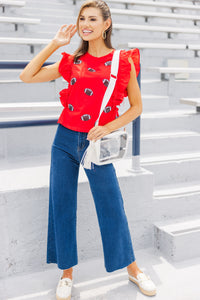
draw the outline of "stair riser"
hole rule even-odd
[[[13,158],[17,159],[17,157],[23,157],[39,155],[48,154],[46,155],[50,156],[51,147],[57,126],[55,125],[48,125],[46,126],[36,126],[30,127],[30,126],[18,128],[1,129],[0,132],[1,142],[2,140],[0,151],[0,157],[4,159],[8,159],[8,160]]]
[[[40,8],[39,12],[38,9],[37,4],[33,5],[23,8],[20,11],[20,15],[26,16],[26,15],[35,17],[37,14],[37,18],[41,18],[44,16],[49,15],[53,20],[53,18],[58,16],[62,17],[71,16],[74,14],[74,7],[72,6],[64,5],[60,5],[56,7],[48,7],[48,9],[46,8]]]
[[[176,218],[182,218],[191,216],[191,217],[196,214],[195,213],[200,211],[200,202],[199,204],[200,191],[198,192],[181,194],[172,196],[171,195],[163,197],[164,196],[158,196],[154,197],[153,204],[154,208],[154,217],[153,215],[154,220],[160,221],[167,220],[172,220]]]
[[[162,138],[142,139],[141,137],[141,154],[149,154],[147,155],[156,154],[162,154],[174,152],[178,153],[186,151],[199,151],[200,140],[200,136],[186,136],[182,137],[170,137]]]
[[[47,44],[35,45],[34,46],[33,53],[31,53],[31,49],[30,45],[22,44],[18,45],[14,44],[6,44],[2,45],[2,51],[4,59],[5,60],[26,60],[28,61],[35,57],[37,53],[39,53],[42,49],[46,47]],[[47,61],[54,62],[58,61],[63,57],[58,54],[64,51],[68,53],[73,53],[76,48],[74,44],[64,46],[60,48],[51,55]],[[12,79],[17,77],[8,77],[8,79]],[[6,52],[6,50],[9,46],[9,52]],[[1,77],[5,80],[7,78]]]
[[[176,128],[176,130],[192,130],[196,131],[200,126],[200,120],[199,116],[195,111],[195,107],[194,109],[194,114],[171,118],[169,115],[169,117],[157,118],[147,118],[143,115],[141,116],[144,116],[141,121],[141,133],[164,132],[173,132],[174,128]],[[129,128],[131,129],[130,125]]]
[[[56,101],[58,98],[57,91],[55,86],[55,82],[32,83],[32,84],[22,82],[18,83],[2,83],[0,84],[1,94],[5,96],[0,98],[0,103],[17,102],[22,102],[41,101]]]
[[[180,27],[180,28],[184,26],[193,27],[194,25],[194,21],[190,20],[177,20],[172,18],[170,19],[159,17],[150,17],[148,18],[148,22],[145,22],[145,17],[143,16],[130,15],[120,14],[116,14],[111,12],[112,14],[113,23],[117,23],[128,24],[126,23],[133,24],[139,24],[147,26],[159,26],[168,27],[168,26],[173,28],[174,27]],[[169,23],[170,21],[170,25],[168,25]]]
[[[26,127],[5,129],[1,129],[0,134],[4,142],[2,148],[1,154],[4,158],[8,158],[12,157],[37,155],[42,154],[48,154],[49,156],[51,143],[56,125],[51,126],[40,126]],[[196,137],[190,137],[168,138],[158,139],[154,138],[147,140],[141,138],[141,155],[152,155],[159,154],[157,155],[165,154],[173,152],[178,153],[186,151],[199,151],[200,138],[195,136]],[[48,116],[54,115],[56,114],[58,119],[63,108],[61,105],[59,108],[48,111],[45,113],[39,113],[43,110],[39,110],[35,113],[28,112],[10,113],[1,113],[0,116],[4,117],[8,116],[12,117],[12,116],[16,117],[17,115],[24,116],[39,116],[40,114]],[[132,148],[131,127],[131,123],[127,129],[129,133],[129,142],[126,157],[132,157]]]
[[[154,235],[155,233],[155,247],[161,251],[170,261],[176,262],[185,260],[189,259],[193,259],[199,257],[199,251],[198,246],[200,242],[200,230],[194,232],[186,233],[188,232],[178,235],[172,235],[169,233],[155,228]]]
[[[194,181],[198,179],[196,178],[200,178],[200,160],[198,159],[193,159],[195,160],[190,160],[182,161],[178,160],[174,162],[169,162],[151,165],[144,163],[142,163],[142,166],[146,169],[154,173],[155,183],[156,186],[160,185],[164,185],[176,183]]]
[[[157,41],[164,39],[166,43],[168,40],[168,35],[167,32],[148,31],[127,29],[119,28],[113,28],[114,34],[117,35],[119,43],[122,43],[130,41],[133,36],[138,39],[143,40],[149,37],[150,34],[153,40],[154,38],[156,42]],[[187,33],[189,34],[179,33],[173,33],[172,36],[173,39],[177,41],[178,44],[179,40],[186,39],[192,41],[198,41],[198,38],[199,34],[195,34]],[[118,22],[114,22],[116,23],[123,24],[127,24],[127,20],[126,23]],[[170,42],[172,40],[170,39],[169,39]]]
[[[143,80],[141,80],[141,90],[143,94],[158,95],[162,95],[167,96],[167,82],[161,81],[160,80],[159,76],[157,76],[158,81],[156,82],[143,82]],[[148,77],[149,80],[152,77]],[[143,77],[143,69],[142,72],[141,70]],[[154,77],[155,79],[155,75],[154,73]]]

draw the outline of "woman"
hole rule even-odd
[[[47,263],[57,263],[58,267],[64,271],[58,283],[56,293],[57,299],[71,299],[72,279],[73,266],[78,263],[76,237],[76,219],[78,175],[81,158],[89,144],[89,140],[97,140],[117,129],[122,127],[138,117],[142,112],[142,104],[140,91],[137,81],[137,76],[139,72],[139,49],[121,50],[118,75],[115,89],[108,103],[99,120],[99,126],[94,126],[99,113],[102,99],[109,82],[112,57],[115,50],[111,44],[112,21],[109,8],[104,1],[88,0],[81,5],[76,25],[70,24],[61,26],[54,38],[44,49],[33,58],[20,74],[20,79],[25,82],[42,82],[54,80],[61,76],[70,83],[67,89],[63,89],[60,93],[60,100],[64,108],[58,120],[58,126],[51,150],[50,186],[49,191],[49,209],[47,255]],[[99,166],[94,164],[93,170],[84,169],[88,178],[95,203],[103,244],[105,267],[108,272],[127,267],[129,280],[137,284],[142,292],[147,295],[152,295],[156,294],[156,288],[149,276],[144,274],[137,266],[133,249],[122,197],[113,164]],[[43,67],[42,66],[49,56],[60,47],[69,44],[77,30],[82,42],[72,56],[64,51],[62,59],[54,64]],[[131,106],[123,115],[119,116],[117,107],[127,95]]]

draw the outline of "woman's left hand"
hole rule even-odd
[[[109,129],[104,125],[105,126],[95,126],[89,130],[91,131],[88,132],[87,139],[89,140],[93,140],[95,141],[102,138],[104,136],[110,133]]]

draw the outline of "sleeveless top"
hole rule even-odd
[[[60,100],[64,108],[57,122],[72,130],[83,132],[88,132],[94,126],[99,114],[102,100],[110,79],[111,65],[114,50],[106,55],[99,57],[93,56],[87,52],[84,55],[80,56],[77,62],[72,61],[74,56],[75,55],[64,52],[61,53],[63,56],[60,62],[58,70],[59,72],[66,81],[66,88],[65,88],[59,92]],[[107,105],[101,115],[98,125],[102,126],[119,116],[118,112],[119,106],[123,99],[128,96],[127,91],[127,87],[130,77],[131,65],[127,58],[131,55],[135,68],[137,77],[140,70],[140,53],[138,48],[134,49],[126,50],[121,50],[120,55],[118,74],[115,87],[111,97]]]

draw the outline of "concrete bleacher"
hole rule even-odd
[[[117,9],[113,8],[112,10],[111,8],[111,13],[116,15],[119,17],[123,15],[128,16],[139,16],[145,18],[145,22],[148,22],[149,18],[163,18],[179,20],[190,20],[194,22],[194,25],[196,25],[197,21],[200,21],[200,16],[196,15],[188,14],[190,15],[182,14],[177,14],[157,12],[141,11],[137,10],[133,10],[127,9],[129,10],[123,9]]]
[[[0,7],[2,7],[2,12],[5,13],[7,8],[20,7],[26,6],[25,5],[26,2],[25,1],[9,0],[1,0],[0,3]]]
[[[130,135],[127,155],[123,162],[114,163],[124,199],[125,207],[136,254],[151,247],[157,258],[163,255],[163,260],[172,258],[171,267],[175,261],[185,262],[193,256],[200,257],[196,251],[199,240],[199,228],[193,233],[194,229],[199,226],[199,213],[200,177],[200,119],[198,110],[199,104],[199,74],[200,64],[198,56],[200,28],[192,21],[198,19],[200,5],[191,1],[128,1],[109,0],[108,3],[113,13],[113,30],[112,41],[115,48],[139,48],[141,56],[141,89],[143,104],[143,112],[141,118],[141,169],[138,173],[132,171],[131,144],[131,136],[132,124],[128,124],[127,129]],[[0,204],[3,209],[0,213],[2,225],[0,231],[3,247],[0,248],[0,278],[4,281],[28,273],[34,277],[35,272],[53,270],[53,266],[47,266],[45,261],[50,157],[51,146],[57,127],[57,120],[62,109],[59,99],[58,91],[67,86],[66,82],[60,78],[51,82],[27,84],[19,80],[19,70],[0,69],[0,192]],[[50,40],[63,23],[76,19],[76,14],[82,1],[66,1],[59,0],[47,1],[27,0],[24,7],[14,7],[5,17],[24,20],[39,19],[38,24],[22,23],[23,30],[14,31],[8,23],[0,24],[0,46],[1,61],[10,59],[14,61],[31,60]],[[78,229],[79,261],[81,265],[99,257],[103,263],[102,245],[92,197],[84,170],[80,167],[78,199]],[[170,69],[167,65],[167,59],[178,58],[187,60],[189,67],[180,71],[189,72],[193,77],[186,80],[174,80],[169,90],[169,83],[162,74],[170,74],[180,72],[176,67]],[[61,51],[72,53],[78,45],[79,39],[75,34],[71,44],[59,49],[48,59],[53,62],[61,59]],[[124,3],[128,4],[128,15],[133,8],[135,16],[124,15],[118,22],[117,10],[124,7]],[[10,297],[24,296],[24,289],[16,293],[7,290],[4,300]],[[180,299],[171,296],[171,300],[183,300],[188,291],[181,288]],[[129,107],[127,98],[120,109],[121,113]],[[154,275],[156,267],[151,255],[152,264],[148,266]],[[163,277],[155,278],[159,288],[163,287],[160,283],[161,278],[165,279],[163,271]],[[189,253],[180,247],[188,242]],[[179,14],[182,19],[176,22],[173,18]],[[142,255],[138,266],[144,267]],[[191,18],[188,25],[187,15],[191,12]],[[155,18],[150,17],[147,24],[144,19],[147,15]],[[41,295],[35,295],[36,300],[43,299]],[[95,294],[89,298],[82,299],[95,299]],[[118,299],[114,291],[113,298]],[[4,18],[5,10],[0,17]],[[170,19],[166,17],[171,12]],[[106,291],[101,294],[106,297]],[[52,281],[52,287],[56,282]]]
[[[148,9],[149,5],[152,8],[156,9],[159,8],[170,8],[170,9],[172,12],[173,13],[175,9],[187,10],[191,10],[196,11],[200,10],[200,6],[196,5],[190,5],[184,3],[174,2],[176,1],[171,2],[167,2],[161,1],[162,2],[156,1],[152,1],[134,0],[122,0],[124,1],[118,0],[108,0],[107,3],[109,4],[116,3],[121,5],[124,4],[125,6],[125,8],[130,8],[129,5],[133,7],[134,5],[134,7],[138,5],[139,6],[143,6],[143,7]]]
[[[200,98],[181,98],[180,101],[180,103],[191,105],[196,107],[196,111],[199,112],[200,112]]]

